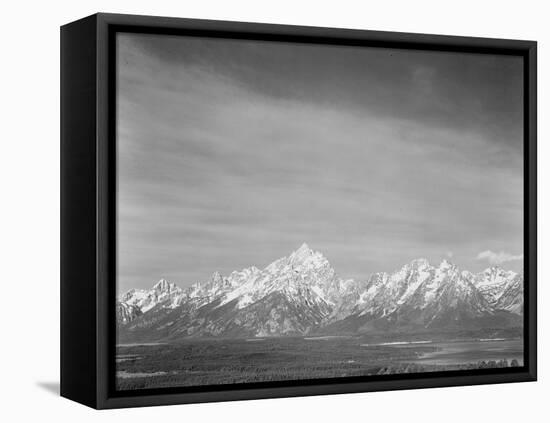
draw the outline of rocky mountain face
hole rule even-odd
[[[149,290],[131,290],[121,296],[117,304],[118,334],[119,342],[133,341],[174,340],[186,337],[222,336],[227,337],[253,337],[295,335],[317,333],[364,333],[382,331],[457,330],[490,327],[496,328],[521,326],[523,309],[523,276],[494,267],[474,275],[444,260],[439,266],[433,266],[424,259],[413,260],[394,273],[375,273],[365,281],[345,280],[338,277],[326,258],[304,244],[290,255],[275,261],[262,270],[252,267],[223,276],[216,271],[208,281],[183,289],[162,279]]]
[[[116,308],[117,324],[125,324],[129,323],[137,318],[143,314],[139,307],[122,302],[117,302]]]
[[[513,272],[504,270],[494,266],[482,272],[475,277],[474,283],[479,290],[487,299],[491,306],[497,309],[506,310],[518,314],[523,314],[523,277]]]
[[[495,308],[508,311],[519,315],[523,315],[524,304],[523,297],[524,281],[522,275],[515,275],[505,286],[502,295],[500,295],[498,301],[495,306]]]

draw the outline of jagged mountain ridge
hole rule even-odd
[[[358,333],[389,330],[456,329],[475,327],[520,325],[523,308],[523,279],[521,275],[498,268],[492,268],[475,275],[445,261],[436,268],[423,259],[414,260],[393,273],[375,273],[365,281],[345,280],[339,277],[324,256],[304,245],[288,256],[275,261],[262,270],[252,267],[233,272],[225,277],[216,271],[208,281],[183,289],[162,279],[150,290],[131,290],[120,297],[117,307],[120,340],[151,340],[209,336],[229,336],[238,337],[295,335],[311,333]]]

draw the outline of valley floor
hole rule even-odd
[[[429,336],[424,334],[404,340],[396,335],[390,339],[370,336],[318,336],[240,339],[191,339],[173,343],[125,344],[117,345],[116,367],[117,371],[117,389],[124,390],[276,381],[361,376],[395,373],[414,373],[447,370],[460,370],[490,367],[523,366],[523,340],[518,337],[481,337],[458,337],[445,339],[437,335]]]

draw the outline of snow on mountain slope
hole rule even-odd
[[[457,328],[476,319],[493,315],[493,310],[482,295],[472,283],[473,276],[470,272],[461,271],[454,265],[445,260],[436,268],[423,259],[412,261],[393,274],[382,273],[373,275],[369,280],[366,289],[361,295],[358,302],[348,315],[336,325],[341,331],[364,332],[375,330],[421,330],[428,329]],[[498,319],[491,319],[492,323]]]
[[[474,284],[492,306],[496,305],[510,282],[516,275],[516,273],[511,271],[506,271],[497,266],[493,266],[476,275],[474,279]]]
[[[182,290],[173,283],[169,283],[165,279],[161,279],[149,290],[141,290],[133,289],[127,292],[120,297],[119,301],[131,305],[138,307],[142,313],[149,311],[157,305],[167,303],[172,301],[182,293]]]
[[[433,277],[425,280],[403,304],[396,314],[396,318],[404,324],[410,325],[414,323],[422,325],[426,328],[455,327],[459,328],[463,321],[476,319],[493,313],[492,309],[484,297],[472,283],[471,274],[467,272],[462,272],[454,265],[444,261],[433,272]]]
[[[524,278],[520,275],[516,275],[511,279],[510,279],[506,285],[495,306],[496,309],[505,310],[515,314],[522,315],[524,307]]]
[[[226,277],[217,272],[205,283],[198,283],[185,290],[176,289],[170,283],[169,295],[159,296],[155,287],[150,291],[130,291],[120,299],[131,304],[143,305],[144,316],[128,327],[140,331],[149,329],[158,324],[157,319],[152,319],[150,313],[155,310],[160,314],[166,314],[166,308],[180,308],[185,311],[185,317],[174,328],[178,327],[178,331],[186,336],[215,336],[225,333],[239,333],[248,335],[303,333],[318,325],[332,310],[331,298],[335,297],[335,290],[340,289],[335,273],[324,256],[312,250],[305,244],[290,255],[275,261],[262,270],[252,267],[235,272]]]
[[[139,307],[122,302],[117,302],[116,308],[117,324],[126,324],[132,321],[136,318],[140,316],[142,313]]]
[[[232,272],[227,278],[215,273],[208,285],[197,284],[192,287],[186,293],[189,299],[200,299],[203,304],[219,301],[218,307],[236,301],[236,308],[242,309],[262,299],[275,292],[281,293],[292,302],[307,304],[309,306],[318,305],[322,308],[331,303],[331,292],[329,288],[336,276],[328,261],[319,253],[313,251],[305,244],[289,256],[275,261],[262,270],[252,267],[244,269],[238,272]]]
[[[393,312],[413,295],[421,284],[433,276],[434,269],[425,259],[417,259],[404,266],[399,270],[393,274],[381,273],[375,274],[370,278],[365,291],[361,294],[356,308],[361,310],[359,315],[370,315],[376,317],[381,317]]]
[[[311,250],[306,243],[288,256],[276,260],[263,269],[251,267],[224,276],[216,271],[209,280],[183,290],[163,279],[150,290],[130,290],[118,300],[128,307],[135,307],[139,314],[133,312],[121,320],[121,332],[124,338],[156,339],[165,338],[174,339],[191,336],[268,336],[311,333],[317,331],[329,331],[333,328],[346,331],[384,330],[407,327],[424,328],[459,328],[466,325],[474,326],[483,318],[487,325],[515,324],[508,314],[521,313],[523,309],[523,279],[514,273],[493,267],[477,275],[459,269],[445,259],[437,268],[424,259],[413,260],[394,273],[375,273],[365,281],[344,280],[338,277],[328,261],[321,253]]]

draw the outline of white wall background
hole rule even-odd
[[[189,422],[207,421],[270,422],[312,421],[321,422],[390,421],[452,422],[479,421],[511,422],[524,420],[543,421],[548,412],[550,370],[543,354],[548,351],[549,309],[548,294],[550,226],[547,219],[550,211],[550,148],[547,143],[549,128],[550,38],[549,13],[543,1],[423,1],[315,1],[279,0],[275,1],[211,0],[173,2],[162,0],[84,0],[80,1],[15,1],[2,4],[1,68],[2,133],[0,154],[1,214],[1,255],[0,325],[1,330],[0,365],[0,419],[7,422],[39,419],[49,421],[141,421],[179,419]],[[98,11],[275,23],[538,40],[539,47],[539,382],[531,383],[361,394],[164,407],[97,412],[56,396],[59,363],[59,25]]]

